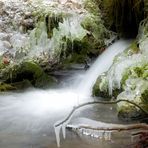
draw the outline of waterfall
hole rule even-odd
[[[130,46],[131,40],[124,40],[122,39],[113,44],[104,51],[96,60],[92,65],[89,70],[85,73],[80,83],[75,86],[73,91],[78,90],[74,93],[78,93],[79,99],[78,101],[88,101],[84,98],[90,98],[92,90],[92,88],[98,76],[102,74],[102,73],[107,71],[113,63],[113,60],[115,56],[122,52]],[[65,131],[66,126],[70,121],[72,117],[72,115],[71,118],[62,124],[64,125],[56,126],[57,122],[54,126],[56,136],[57,146],[60,147],[60,133],[61,129],[62,129],[64,140],[65,138]],[[79,78],[76,78],[75,81],[78,81]],[[108,133],[108,137],[110,137],[110,133]],[[84,133],[87,134],[89,133]]]
[[[98,76],[104,72],[106,72],[110,67],[113,63],[113,60],[115,56],[122,52],[130,45],[131,41],[129,40],[124,40],[122,39],[118,41],[107,48],[96,60],[92,65],[88,71],[86,73],[83,78],[78,87],[78,89],[82,94],[83,92],[83,95],[87,96],[87,97],[91,95],[92,89],[93,86]]]

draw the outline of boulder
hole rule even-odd
[[[128,100],[132,102],[133,102],[141,107],[145,112],[144,112],[140,109],[134,105],[127,102],[124,102],[118,103],[117,107],[118,111],[118,115],[120,118],[128,120],[133,119],[146,115],[146,112],[148,112],[148,81],[138,78],[136,79],[128,79],[126,82],[126,86],[127,84],[126,90],[119,94],[117,98],[117,100]]]
[[[24,80],[28,80],[34,87],[42,88],[50,86],[56,83],[56,79],[52,77],[47,75],[38,64],[31,60],[25,60],[17,64],[12,65],[8,66],[4,69],[3,70],[2,74],[2,78],[5,83],[12,84],[15,86],[15,82],[17,84],[19,82],[24,82]]]

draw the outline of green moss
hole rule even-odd
[[[53,34],[53,30],[54,28],[58,28],[59,24],[59,22],[63,22],[63,18],[61,14],[60,14],[56,16],[52,15],[53,16],[46,16],[45,20],[47,29],[48,38],[51,38]]]
[[[95,83],[94,87],[93,85],[93,90],[92,95],[98,97],[102,97],[109,98],[108,86],[108,82],[105,74],[100,76],[99,76],[96,82]]]
[[[148,109],[148,89],[146,89],[142,92],[141,97],[142,100],[147,106]]]
[[[85,9],[91,13],[95,15],[98,15],[99,11],[100,13],[99,5],[99,1],[93,0],[85,0],[84,5]]]
[[[3,63],[3,56],[0,55],[0,70],[6,68],[4,67],[8,66]],[[8,65],[9,65],[9,64],[8,63]]]
[[[91,14],[89,15],[87,15],[84,19],[81,24],[82,24],[83,28],[84,28],[90,32],[90,36],[91,34],[94,38],[94,39],[99,41],[104,39],[106,35],[105,32],[106,34],[106,30],[103,24],[102,23],[102,19],[101,21],[99,16],[95,16]]]
[[[45,74],[41,67],[36,63],[32,61],[23,61],[23,62],[16,65],[14,65],[10,67],[7,68],[3,73],[3,78],[5,81],[5,82],[9,84],[10,83],[12,84],[18,82],[23,82],[25,80],[29,80],[33,86],[38,87],[45,87],[55,84],[56,80],[52,77],[47,75],[48,74]]]
[[[99,54],[99,45],[94,41],[94,37],[93,39],[89,36],[85,36],[82,40],[78,40],[76,39],[72,41],[69,39],[63,38],[63,49],[65,49],[61,52],[60,57],[61,61],[65,66],[65,64],[67,65],[73,63],[85,63],[85,62],[89,57],[94,56]],[[66,43],[66,50],[65,47],[65,41]]]
[[[132,78],[137,78],[148,79],[148,68],[147,70],[148,66],[148,65],[144,63],[145,64],[141,63],[142,64],[139,63],[138,65],[132,66],[124,70],[124,72],[122,76],[121,84],[124,85],[127,79]]]
[[[138,46],[138,45],[137,41],[136,41],[132,42],[132,43],[129,48],[130,48],[130,49],[132,53],[133,54],[138,53],[140,50]]]
[[[17,89],[16,88],[16,87],[13,86],[9,84],[4,83],[0,83],[0,92],[9,91]]]
[[[142,112],[136,109],[134,106],[130,105],[129,106],[125,106],[119,109],[118,110],[118,117],[123,120],[125,121],[126,119],[127,121],[137,119],[143,115],[141,114]]]

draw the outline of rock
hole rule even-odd
[[[33,87],[33,86],[29,80],[23,80],[23,81],[12,83],[11,85],[17,89],[17,90],[21,90]]]
[[[18,64],[14,64],[12,67],[12,65],[5,68],[2,73],[2,78],[4,81],[4,82],[9,84],[10,83],[14,85],[14,87],[16,83],[22,84],[20,83],[24,81],[24,80],[28,80],[34,87],[44,88],[55,84],[56,83],[56,79],[44,73],[44,72],[40,66],[38,66],[38,64],[34,62],[29,60],[30,61],[24,61]]]
[[[148,81],[141,78],[133,78],[126,80],[126,83],[124,87],[125,87],[125,91],[124,91],[118,95],[117,100],[128,100],[133,102],[140,106],[144,110],[148,111]],[[133,105],[127,102],[122,102],[117,104],[118,114],[119,117],[123,119],[128,120],[135,119],[141,116],[143,116],[145,115],[140,109]]]
[[[138,78],[136,79],[131,79],[127,80],[126,85],[127,85],[126,90],[119,94],[117,98],[117,100],[128,100],[133,102],[140,106],[141,108],[147,112],[148,110],[148,81]],[[128,120],[135,119],[137,118],[145,115],[145,113],[135,106],[129,103],[125,102],[122,102],[117,104],[118,111],[118,115],[120,118]]]
[[[2,83],[0,81],[0,92],[9,91],[16,90],[16,88],[10,84]]]
[[[11,46],[10,42],[6,41],[3,41],[3,44],[5,48],[10,49],[12,48],[12,44]]]
[[[110,98],[108,90],[108,81],[106,76],[105,73],[103,74],[97,78],[97,80],[94,86],[93,87],[93,93],[92,91],[93,96],[98,97]]]
[[[34,27],[34,20],[30,18],[23,20],[21,23],[23,27],[26,27],[24,28],[28,30],[29,29],[33,29]]]
[[[123,89],[120,89],[116,88],[111,91],[113,91],[112,94],[113,92],[112,96],[110,95],[109,92],[109,84],[108,80],[107,73],[104,73],[98,77],[93,87],[92,95],[95,97],[102,97],[106,99],[106,97],[109,101],[111,98],[112,97],[114,97],[115,99],[118,95],[122,90]]]
[[[141,107],[145,112],[141,111],[142,110],[137,107],[127,102],[121,102],[117,104],[118,114],[119,118],[126,120],[136,119],[144,117],[146,115],[147,117],[148,107],[148,55],[147,45],[148,41],[148,26],[147,19],[142,22],[139,30],[139,34],[136,41],[134,41],[128,49],[127,49],[122,53],[118,55],[114,58],[113,64],[108,71],[107,71],[105,76],[100,76],[97,80],[93,88],[93,95],[96,96],[104,96],[104,94],[108,93],[107,88],[112,92],[112,96],[116,98],[118,99],[116,100],[126,100],[131,101],[135,103]]]

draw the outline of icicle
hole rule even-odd
[[[103,130],[101,130],[100,135],[100,139],[104,139],[103,138],[105,131]]]
[[[133,144],[134,140],[134,136],[131,136],[131,141]]]
[[[94,138],[99,138],[98,131],[95,130],[94,133]]]
[[[113,89],[112,85],[112,81],[113,80],[109,79],[109,95],[112,96],[112,89]]]
[[[105,131],[104,135],[104,139],[107,140],[111,140],[111,131]]]
[[[66,124],[63,124],[62,127],[63,138],[65,139],[66,137]]]
[[[56,137],[57,147],[60,147],[60,134],[61,126],[56,127],[54,126],[55,133]]]
[[[87,133],[86,134],[86,129],[82,129],[82,134],[86,135]]]
[[[83,134],[87,136],[90,136],[91,132],[90,133],[89,129],[83,129]]]
[[[112,133],[111,131],[108,131],[108,139],[110,142]]]
[[[91,135],[89,136],[94,137],[95,135],[94,130],[91,130]]]
[[[99,134],[96,130],[92,130],[92,132],[91,137],[98,138],[99,138]]]

